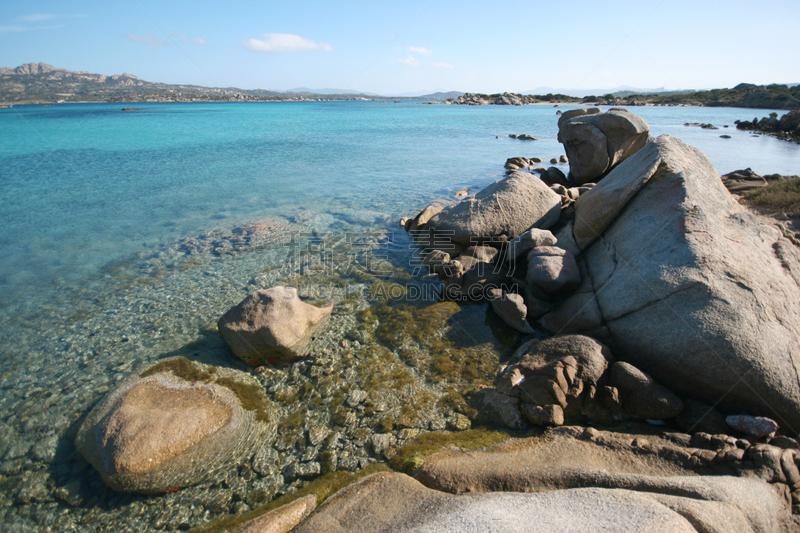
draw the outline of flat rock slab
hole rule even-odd
[[[780,531],[789,515],[788,506],[778,498],[778,493],[773,487],[759,479],[716,475],[696,475],[693,470],[692,449],[655,435],[645,437],[589,430],[590,440],[582,440],[587,431],[582,428],[563,427],[548,433],[546,437],[514,439],[481,451],[446,451],[427,457],[424,464],[415,473],[415,477],[426,486],[449,493],[481,493],[497,491],[532,492],[562,492],[577,488],[602,488],[617,494],[617,490],[633,492],[661,502],[674,509],[684,509],[693,523],[717,524],[707,531],[745,531],[768,532]],[[591,522],[587,520],[586,525],[592,532]],[[677,499],[668,502],[664,496]],[[636,527],[630,531],[643,531]]]
[[[522,533],[555,532],[597,532],[696,533],[691,521],[672,508],[678,506],[684,513],[689,509],[709,523],[707,516],[720,508],[732,514],[714,513],[712,518],[721,521],[705,531],[713,533],[731,530],[747,532],[753,531],[735,510],[723,504],[711,503],[708,509],[702,509],[688,498],[672,497],[672,501],[661,500],[661,496],[628,490],[591,488],[573,489],[539,493],[500,492],[477,494],[453,495],[426,488],[414,479],[400,473],[379,473],[340,491],[292,531],[298,533],[314,532],[353,533],[382,531],[448,533],[475,531]]]

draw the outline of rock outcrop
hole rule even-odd
[[[227,471],[250,457],[256,448],[274,437],[276,427],[271,405],[255,379],[239,371],[208,366],[179,357],[162,361],[139,375],[132,376],[111,392],[92,410],[80,426],[76,438],[76,448],[98,471],[108,486],[117,491],[143,493],[163,493],[174,489],[220,480]]]
[[[560,197],[538,178],[532,174],[523,172],[514,172],[509,176],[490,185],[478,193],[444,209],[429,220],[426,228],[461,245],[470,246],[487,243],[501,235],[509,239],[513,239],[532,227],[545,229],[557,222],[560,214]]]
[[[511,440],[482,451],[446,451],[427,457],[424,463],[413,475],[426,486],[449,493],[488,493],[499,490],[521,493],[568,493],[576,489],[602,489],[597,495],[610,493],[623,497],[632,492],[644,498],[631,505],[640,510],[648,509],[646,501],[651,498],[688,519],[693,527],[687,531],[742,531],[765,532],[789,531],[790,526],[789,505],[787,479],[782,465],[794,473],[796,456],[789,452],[786,461],[771,462],[770,456],[785,454],[780,448],[766,445],[750,445],[747,451],[737,447],[737,439],[706,435],[691,442],[685,435],[667,433],[625,434],[578,427],[563,427],[549,431],[546,436]],[[588,530],[594,530],[588,523],[598,515],[586,513],[582,518]],[[634,527],[637,532],[647,528]]]
[[[264,289],[253,292],[237,305],[225,313],[219,320],[218,325],[220,333],[234,354],[247,363],[258,364],[283,360],[289,360],[305,355],[314,334],[331,313],[334,304],[319,308],[301,301],[295,288],[278,286],[268,289]]]
[[[634,154],[646,144],[650,137],[648,124],[640,117],[622,108],[613,108],[604,113],[597,108],[566,111],[559,119],[559,128],[558,139],[564,146],[569,161],[571,178],[578,185],[596,181],[615,166]]]
[[[580,196],[575,205],[574,239],[581,252],[579,266],[588,278],[575,293],[540,321],[550,331],[590,332],[609,345],[617,357],[631,363],[677,394],[715,405],[728,412],[770,415],[793,434],[800,429],[800,273],[796,249],[773,227],[764,225],[730,197],[713,166],[701,152],[667,135],[652,141],[605,176],[595,187]]]
[[[800,109],[795,109],[778,118],[777,113],[771,113],[769,117],[765,117],[761,119],[755,118],[751,121],[735,121],[737,129],[749,131],[756,131],[775,136],[782,139],[796,142],[800,142]]]

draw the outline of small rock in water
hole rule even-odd
[[[764,417],[745,415],[733,415],[726,418],[726,423],[732,428],[745,434],[760,438],[764,437],[776,432],[779,426],[774,420]]]

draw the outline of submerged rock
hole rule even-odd
[[[275,436],[275,423],[271,405],[255,379],[239,371],[208,366],[182,358],[173,358],[161,362],[141,374],[131,377],[109,393],[89,414],[79,428],[76,438],[76,448],[98,471],[108,486],[117,491],[144,493],[163,493],[174,489],[220,480],[227,471],[250,457],[257,447]]]
[[[316,331],[329,316],[333,308],[332,302],[325,307],[319,308],[301,301],[295,288],[278,286],[255,291],[221,317],[218,323],[220,333],[234,354],[247,363],[258,364],[296,358],[304,355]]]

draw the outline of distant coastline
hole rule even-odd
[[[0,68],[0,107],[31,104],[90,103],[218,102],[309,102],[332,101],[376,101],[387,104],[411,100],[429,100],[425,103],[464,105],[493,105],[568,104],[630,106],[649,105],[672,106],[711,106],[765,109],[800,109],[800,85],[758,85],[742,83],[731,89],[716,89],[705,91],[636,94],[628,91],[601,95],[590,95],[582,98],[561,94],[526,95],[506,92],[494,94],[466,93],[455,91],[410,97],[366,94],[349,91],[342,94],[303,92],[282,92],[258,89],[214,88],[191,85],[177,85],[149,82],[130,74],[117,74],[109,76],[82,71],[70,71],[42,63],[30,63],[14,68]]]

